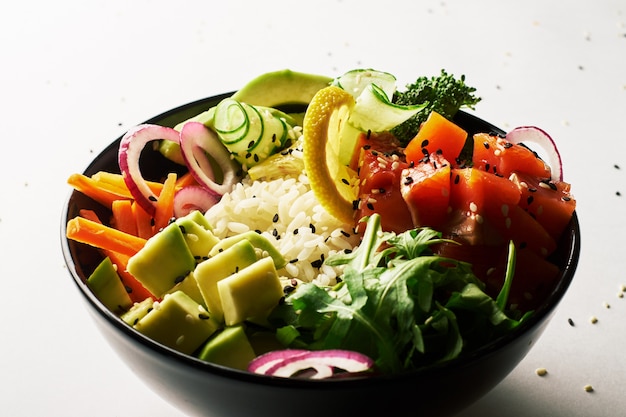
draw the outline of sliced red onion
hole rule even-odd
[[[231,157],[230,153],[220,141],[216,134],[200,122],[187,122],[183,127],[180,134],[181,153],[191,173],[198,183],[203,186],[216,195],[220,196],[227,192],[229,192],[238,181],[237,170],[237,164]],[[218,184],[215,180],[216,176],[214,174],[208,154],[215,161],[222,171],[222,184]]]
[[[204,213],[215,204],[219,201],[220,198],[202,186],[190,185],[182,188],[175,193],[174,200],[174,208],[173,213],[175,218],[183,217],[195,210],[198,210]]]
[[[312,351],[305,351],[288,349],[270,352],[260,356],[251,362],[248,370],[260,374],[281,377],[304,377],[312,379],[324,379],[347,373],[354,374],[371,370],[374,366],[374,361],[367,356],[357,352],[346,350],[336,349]]]
[[[147,143],[157,140],[167,140],[180,143],[180,137],[179,132],[171,128],[150,124],[141,124],[130,130],[122,137],[119,148],[118,155],[118,163],[126,185],[135,200],[148,214],[153,215],[155,212],[155,206],[157,198],[148,186],[141,173],[139,163],[141,153]]]
[[[554,181],[563,181],[562,164],[560,154],[554,141],[544,130],[534,126],[521,126],[523,127],[518,127],[507,133],[506,140],[514,144],[518,144],[524,142],[530,142],[539,145],[546,152],[547,162],[551,169],[551,179]]]

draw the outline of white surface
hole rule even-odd
[[[175,416],[180,414],[150,391],[120,362],[95,329],[65,269],[59,246],[60,209],[70,190],[65,181],[69,174],[81,171],[100,150],[134,124],[182,103],[235,89],[262,72],[286,68],[334,76],[357,67],[373,67],[397,74],[401,86],[421,75],[436,75],[442,67],[457,75],[464,73],[483,98],[475,113],[505,129],[532,123],[546,129],[558,142],[565,162],[565,179],[573,184],[583,235],[583,249],[577,276],[548,330],[527,357],[503,383],[460,416],[622,416],[626,407],[626,358],[626,300],[617,296],[626,280],[625,210],[626,202],[626,135],[623,124],[626,113],[626,1],[569,0],[415,1],[379,2],[357,0],[291,1],[77,1],[58,1],[13,2],[0,13],[0,117],[3,127],[0,185],[0,276],[2,280],[0,364],[0,414],[10,416]],[[534,374],[539,366],[549,370],[544,378]],[[588,320],[593,314],[600,319],[594,326]],[[585,393],[584,385],[591,384],[596,391]]]

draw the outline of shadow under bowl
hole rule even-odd
[[[580,251],[580,230],[576,212],[551,259],[561,269],[558,283],[543,304],[528,321],[509,334],[455,360],[415,371],[364,378],[313,380],[276,378],[252,374],[205,362],[166,347],[144,336],[127,325],[100,302],[85,284],[85,280],[103,257],[93,248],[65,238],[67,221],[77,215],[80,208],[92,209],[105,218],[110,214],[107,210],[75,190],[70,195],[63,209],[61,227],[62,251],[72,279],[101,333],[119,356],[148,386],[165,400],[189,415],[278,417],[295,415],[302,417],[365,415],[393,415],[400,411],[406,416],[450,416],[462,410],[486,394],[508,375],[526,355],[544,331],[574,277]],[[169,126],[173,126],[213,106],[232,93],[228,93],[193,102],[161,114],[145,122]],[[145,149],[141,159],[142,173],[146,179],[159,180],[168,172],[180,171],[181,167],[165,159],[157,152]],[[117,162],[118,138],[99,154],[83,172],[90,176],[99,171],[120,172]],[[486,132],[505,133],[496,127],[468,113],[459,112],[455,121],[469,133]]]

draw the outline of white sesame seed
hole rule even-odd
[[[594,387],[593,389],[592,385],[588,384],[584,386],[584,390],[587,392],[592,392],[594,391]]]
[[[593,324],[597,323],[598,320],[597,317],[593,316],[590,318],[590,322]]]
[[[398,161],[394,161],[391,166],[392,170],[397,170],[399,166],[400,165]]]
[[[185,337],[186,336],[182,335],[178,337],[175,343],[176,343],[177,346],[183,345],[182,344],[184,341]]]
[[[471,212],[475,213],[478,209],[477,205],[473,202],[470,202],[470,203],[469,207]]]
[[[535,371],[538,376],[545,376],[547,373],[547,369],[545,368],[537,368],[536,371]]]
[[[545,182],[541,181],[540,180],[539,185],[541,188],[550,189],[550,185]]]
[[[607,302],[605,302],[604,305],[604,307],[608,309],[609,307],[610,309],[610,304]]]

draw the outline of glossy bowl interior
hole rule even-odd
[[[80,208],[92,208],[105,217],[108,213],[101,206],[78,192],[71,192],[62,212],[61,233],[62,251],[71,276],[95,323],[112,347],[130,368],[152,389],[170,403],[189,415],[278,417],[296,415],[300,417],[361,415],[370,416],[395,414],[396,410],[403,409],[408,416],[449,416],[463,409],[487,393],[509,374],[524,357],[542,334],[574,276],[580,251],[580,232],[578,220],[575,213],[552,260],[560,267],[561,277],[545,304],[524,324],[511,333],[461,358],[417,371],[359,379],[311,380],[273,378],[243,372],[204,362],[173,350],[149,339],[125,324],[113,314],[93,295],[84,282],[101,259],[96,249],[65,239],[67,221],[78,214]],[[157,116],[145,122],[172,126],[213,106],[231,93],[190,103]],[[146,149],[142,155],[142,172],[147,179],[159,180],[167,173],[181,168],[162,157],[159,153]],[[99,171],[119,172],[117,161],[118,138],[99,154],[84,171],[87,176]],[[470,114],[460,112],[455,121],[469,132],[503,132],[494,126]]]

